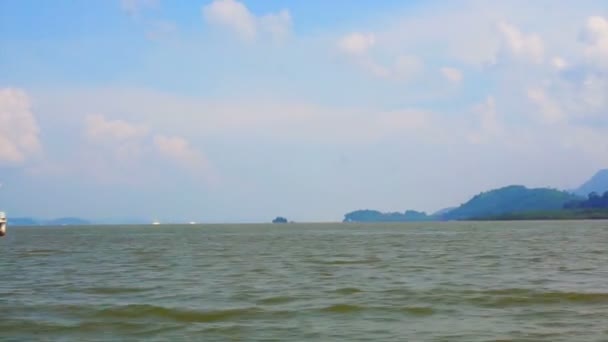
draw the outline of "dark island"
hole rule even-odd
[[[273,220],[272,221],[273,224],[281,224],[288,223],[288,220],[285,218],[280,216],[278,217],[277,217]]]

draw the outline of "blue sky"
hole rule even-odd
[[[575,188],[598,169],[608,167],[608,5],[603,1],[558,2],[550,1],[247,1],[225,0],[186,1],[140,0],[43,2],[24,0],[0,1],[0,205],[13,216],[161,219],[165,221],[265,222],[280,214],[296,221],[335,221],[348,211],[361,208],[402,211],[408,209],[432,211],[461,203],[480,191],[511,184]]]

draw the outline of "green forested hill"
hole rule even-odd
[[[553,189],[543,188],[530,189],[523,186],[515,185],[505,187],[481,193],[475,196],[467,202],[443,215],[442,218],[448,220],[457,220],[490,217],[511,213],[521,213],[525,212],[558,210],[563,208],[565,204],[571,201],[580,200],[580,198],[570,193]]]

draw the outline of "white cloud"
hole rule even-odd
[[[579,22],[578,34],[579,40],[585,45],[574,45],[569,49],[562,51],[570,56],[568,61],[559,56],[553,58],[550,62],[550,66],[559,72],[549,76],[542,74],[542,67],[528,69],[528,73],[533,75],[518,84],[514,84],[510,87],[523,87],[526,91],[526,98],[534,107],[536,117],[540,122],[553,124],[560,123],[571,125],[573,128],[591,125],[604,125],[608,124],[605,114],[608,107],[608,75],[603,68],[608,67],[608,50],[604,51],[608,43],[608,21],[601,17],[590,17],[583,21]],[[570,38],[576,42],[576,33]],[[529,84],[538,84],[533,87]]]
[[[509,1],[486,1],[466,0],[454,6],[444,6],[440,4],[425,6],[413,11],[391,14],[392,20],[385,20],[365,29],[375,32],[377,40],[392,46],[396,49],[406,47],[415,53],[421,49],[425,51],[439,54],[447,60],[443,63],[458,62],[477,67],[487,66],[494,63],[500,51],[522,61],[533,61],[546,58],[548,52],[553,51],[568,52],[569,49],[576,48],[576,37],[580,30],[580,19],[602,8],[600,4],[587,1],[581,2],[575,7],[568,3],[543,0],[533,2],[517,0]],[[552,11],[547,11],[547,7],[551,7]],[[565,54],[570,60],[570,53]],[[512,48],[517,52],[516,56]]]
[[[376,77],[383,78],[389,78],[392,74],[391,70],[384,66],[379,64],[369,57],[363,58],[355,61],[361,68],[372,75]]]
[[[121,9],[131,15],[136,15],[144,9],[158,6],[160,0],[120,0]]]
[[[608,77],[604,75],[588,75],[582,84],[580,92],[580,101],[589,112],[602,115],[605,115],[608,108]]]
[[[0,88],[0,162],[15,163],[23,163],[27,158],[40,151],[39,128],[36,120],[30,109],[30,101],[28,96],[23,90],[12,88]]]
[[[372,50],[376,44],[376,38],[374,33],[368,33],[355,32],[346,35],[339,39],[337,43],[337,48],[363,70],[377,77],[384,78],[389,78],[401,80],[410,79],[424,69],[424,62],[418,56],[403,54],[397,55],[394,59],[393,65],[385,65],[377,61],[372,54]]]
[[[582,127],[572,126],[565,126],[558,132],[556,140],[564,146],[562,147],[573,149],[578,152],[584,154],[587,158],[589,163],[604,168],[608,165],[608,154],[605,152],[608,151],[608,139],[606,139],[608,132],[605,128]]]
[[[148,128],[144,125],[132,123],[122,120],[112,120],[106,119],[103,115],[96,114],[85,117],[85,137],[88,141],[105,150],[105,153],[109,153],[108,157],[118,162],[122,163],[126,162],[133,163],[142,155],[144,147],[144,140],[148,133]]]
[[[233,0],[215,0],[210,4],[203,7],[203,13],[206,19],[213,24],[231,30],[245,40],[251,41],[255,39],[257,34],[256,19],[243,3]]]
[[[224,29],[231,31],[243,40],[247,42],[252,42],[256,40],[261,32],[268,34],[272,39],[279,40],[284,39],[290,34],[292,22],[290,14],[288,10],[282,10],[277,13],[272,13],[259,17],[250,12],[246,5],[236,0],[213,0],[210,4],[203,6],[202,11],[204,18],[211,24]]]
[[[608,70],[608,19],[598,16],[593,16],[588,18],[586,25],[582,33],[582,39],[587,45],[585,49],[585,55],[591,63],[597,66]]]
[[[560,57],[555,57],[551,60],[551,64],[555,69],[560,70],[566,69],[568,67],[568,63],[562,58]]]
[[[194,148],[187,140],[182,137],[176,136],[156,135],[154,138],[154,145],[158,154],[173,161],[195,173],[198,176],[202,176],[208,183],[216,183],[218,178],[209,161],[202,153]]]
[[[538,34],[526,34],[522,32],[516,27],[505,22],[500,22],[498,28],[506,44],[507,49],[511,55],[518,59],[519,59],[539,64],[543,62],[544,54],[544,45],[542,40]]]
[[[399,78],[404,79],[408,79],[414,76],[424,69],[424,62],[419,58],[415,56],[411,55],[402,55],[397,57],[394,68],[394,74]]]
[[[286,39],[290,35],[292,23],[292,19],[288,10],[282,10],[275,14],[269,14],[259,18],[259,26],[261,30],[268,33],[274,40],[281,41]]]
[[[82,107],[91,107],[102,113],[107,113],[106,117],[119,117],[129,112],[129,116],[121,120],[104,120],[110,122],[121,121],[137,127],[149,127],[150,133],[143,138],[144,142],[152,135],[160,134],[167,136],[166,132],[186,137],[205,137],[205,139],[224,139],[229,136],[239,136],[245,139],[258,138],[292,142],[311,141],[330,144],[363,143],[380,140],[390,137],[398,137],[407,131],[409,135],[416,135],[420,132],[426,117],[432,117],[432,112],[412,107],[390,109],[358,108],[315,104],[307,101],[298,101],[281,98],[272,99],[239,97],[238,100],[220,101],[143,89],[121,89],[113,89],[56,91],[39,98],[40,102],[71,120],[78,117]],[[78,98],[78,102],[64,106],[72,98]],[[115,135],[127,137],[140,135],[124,133]],[[98,141],[88,140],[106,146],[111,144]],[[145,125],[133,124],[145,121]],[[105,136],[99,132],[94,136]],[[197,145],[201,144],[201,140],[196,140]],[[124,132],[133,132],[130,128]],[[347,122],[349,129],[344,129]],[[118,141],[115,137],[110,141]]]
[[[468,140],[470,143],[477,144],[487,143],[503,136],[505,129],[503,124],[499,118],[494,97],[490,96],[482,103],[477,105],[473,108],[473,112],[477,115],[478,121],[478,128],[473,132],[468,135]]]
[[[108,120],[102,115],[94,114],[92,115],[88,115],[85,120],[85,134],[88,139],[92,141],[103,142],[111,141],[116,142],[121,142],[144,137],[148,131],[147,126],[130,123],[122,120]]]
[[[182,137],[159,134],[152,135],[148,125],[134,123],[128,120],[117,119],[111,120],[102,115],[88,115],[85,119],[84,137],[90,144],[82,147],[81,156],[83,160],[81,169],[95,179],[105,183],[115,183],[136,184],[137,180],[132,178],[132,170],[149,168],[151,162],[158,161],[159,156],[193,172],[210,183],[218,179],[210,163],[204,155],[194,149],[186,139]]]
[[[456,68],[450,67],[441,67],[440,71],[444,78],[453,83],[457,84],[461,83],[463,79],[463,75],[462,71]]]
[[[391,134],[408,133],[410,134],[414,131],[426,130],[430,128],[431,123],[434,113],[420,110],[415,110],[399,110],[377,113],[377,123],[373,125],[374,120],[370,120],[370,124],[369,128],[376,127],[376,130],[382,134]]]
[[[529,100],[538,108],[540,116],[542,122],[549,124],[553,124],[565,120],[566,118],[564,113],[556,102],[551,99],[542,88],[529,88],[526,93]]]
[[[375,35],[372,33],[364,33],[356,32],[347,35],[341,38],[338,42],[338,48],[343,52],[348,54],[357,55],[361,55],[365,54],[374,46],[376,42]]]
[[[148,31],[146,35],[148,39],[153,40],[160,40],[164,38],[168,37],[177,32],[177,27],[174,22],[168,21],[156,21],[151,27]]]

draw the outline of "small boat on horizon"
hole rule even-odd
[[[6,235],[7,231],[7,220],[6,213],[2,212],[0,212],[0,237],[2,237]]]

